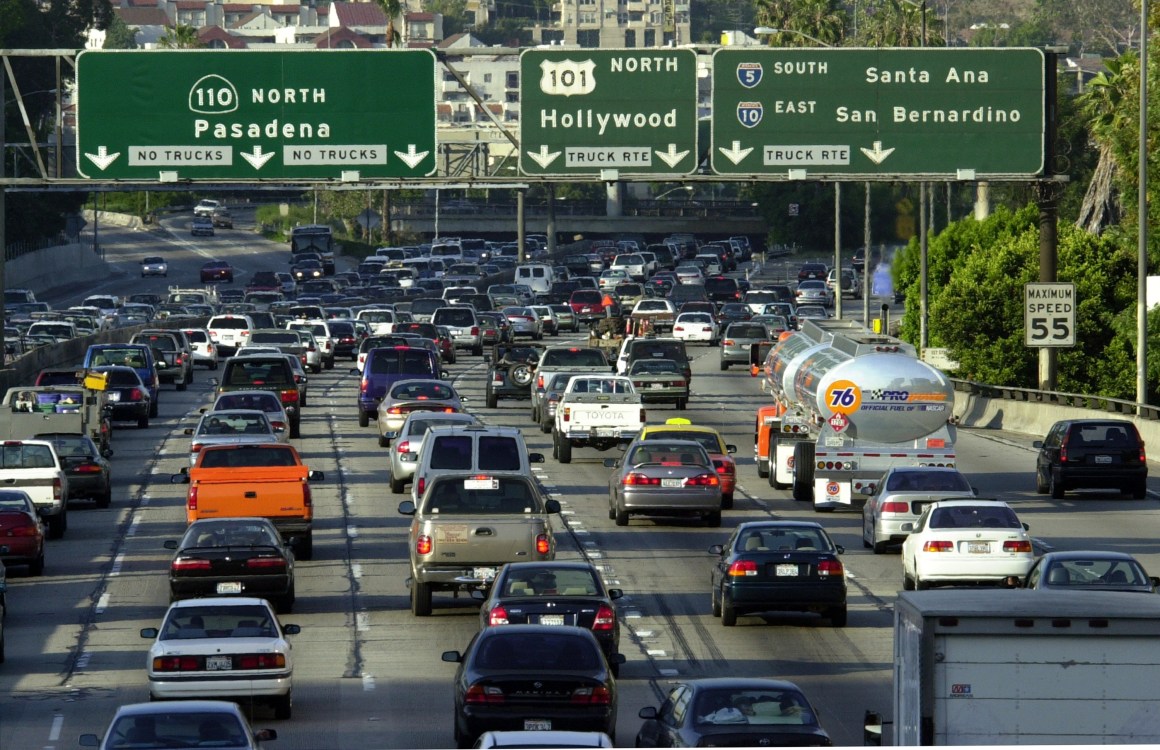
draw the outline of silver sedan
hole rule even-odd
[[[609,479],[609,516],[619,526],[626,526],[632,514],[666,516],[691,515],[703,518],[706,526],[717,527],[721,522],[722,496],[720,481],[712,460],[699,442],[688,440],[663,440],[651,439],[646,441],[636,440],[628,448],[623,459],[605,459],[605,466],[616,469]]]
[[[221,410],[204,412],[197,427],[184,429],[184,433],[191,436],[190,459],[191,466],[195,463],[201,450],[207,446],[220,445],[267,444],[273,442],[288,442],[286,428],[277,429],[272,425],[265,412],[257,409],[248,410]]]
[[[386,447],[398,435],[409,415],[415,412],[431,412],[445,414],[461,412],[467,399],[461,397],[448,382],[430,379],[410,379],[396,382],[389,389],[379,404],[377,422],[380,447]]]

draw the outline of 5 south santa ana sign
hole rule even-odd
[[[435,57],[429,50],[378,50],[228,51],[167,50],[163,51],[84,51],[77,59],[77,165],[82,176],[93,179],[158,179],[162,172],[176,173],[178,179],[339,179],[343,172],[357,172],[360,178],[399,178],[427,176],[435,172]]]
[[[850,175],[885,178],[910,175],[941,177],[1031,177],[1043,172],[1045,120],[1044,85],[1045,55],[1038,49],[958,48],[794,48],[739,47],[718,50],[713,57],[711,164],[714,172],[725,175]]]

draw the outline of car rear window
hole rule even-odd
[[[937,508],[932,511],[929,527],[937,529],[951,529],[960,528],[964,529],[979,528],[1018,529],[1022,527],[1016,515],[1010,508],[999,506],[956,506]]]
[[[602,352],[597,349],[572,348],[548,351],[544,357],[542,366],[555,367],[561,366],[592,367],[607,366],[607,362]]]
[[[597,304],[601,302],[602,296],[599,291],[591,290],[578,290],[573,292],[570,299],[572,303],[591,304]]]
[[[1118,423],[1104,423],[1092,424],[1074,424],[1070,429],[1067,441],[1067,448],[1071,450],[1088,447],[1131,449],[1138,445],[1138,439],[1134,425]]]
[[[481,646],[475,660],[475,666],[480,669],[493,669],[500,670],[523,669],[554,672],[559,671],[588,671],[599,669],[601,658],[596,647],[581,637],[564,633],[525,633],[510,637],[503,635],[487,639]]]
[[[290,447],[232,445],[221,449],[207,448],[201,451],[200,468],[255,467],[281,467],[298,465]]]
[[[520,514],[541,511],[540,503],[529,482],[521,477],[497,477],[452,475],[436,478],[428,494],[424,509],[424,513],[485,514]]]
[[[886,492],[968,492],[972,489],[965,478],[961,474],[940,471],[936,472],[906,471],[893,473],[886,485]]]
[[[468,309],[441,308],[435,312],[432,322],[436,325],[445,325],[461,327],[475,325],[475,316],[473,311]]]
[[[50,468],[56,465],[50,448],[43,445],[17,443],[15,444],[4,444],[0,450],[0,468],[7,469],[21,469]]]
[[[630,354],[631,359],[647,358],[666,359],[671,359],[680,363],[687,363],[687,355],[682,342],[672,342],[650,341],[636,341],[631,345]]]
[[[479,469],[484,470],[507,471],[518,471],[521,467],[520,452],[518,443],[514,438],[503,436],[479,436]]]
[[[370,356],[369,373],[376,374],[396,375],[398,374],[435,376],[435,370],[432,360],[432,355],[426,350],[409,348],[407,349],[385,349],[373,350]]]
[[[768,334],[764,326],[756,325],[731,325],[727,330],[727,336],[731,336],[741,338],[766,338]]]
[[[229,370],[226,374],[225,382],[231,386],[274,387],[293,383],[292,375],[288,363],[284,360],[275,360],[245,358],[228,362]]]

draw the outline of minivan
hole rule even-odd
[[[366,359],[360,374],[357,368],[352,368],[351,373],[361,375],[358,399],[358,421],[360,427],[368,427],[371,419],[377,419],[379,403],[391,385],[399,380],[427,378],[434,379],[444,379],[449,376],[440,369],[436,351],[416,346],[373,347],[366,354]]]
[[[518,428],[471,424],[459,425],[440,425],[431,427],[424,439],[417,459],[412,488],[412,498],[417,503],[428,485],[440,474],[453,473],[486,474],[515,472],[525,476],[531,476],[530,463],[544,463],[544,454],[528,452],[522,433]]]
[[[534,263],[517,266],[515,270],[514,283],[519,284],[527,284],[537,298],[547,295],[554,279],[551,266],[547,264]]]

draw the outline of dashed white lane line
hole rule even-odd
[[[124,554],[120,552],[114,559],[110,572],[110,576],[117,576],[120,574],[124,559]]]
[[[105,591],[99,598],[95,608],[95,613],[99,615],[104,613],[107,609],[110,601],[110,594]]]
[[[126,536],[133,536],[136,534],[139,523],[142,517],[140,514],[134,514],[134,515],[129,527],[126,532]]]
[[[346,527],[346,532],[347,536],[351,539],[358,539],[358,527],[354,525],[350,525]]]
[[[366,692],[375,691],[375,679],[373,675],[363,674],[362,679],[363,690]]]
[[[356,630],[360,632],[366,632],[370,630],[370,623],[369,614],[365,612],[356,613]]]
[[[64,715],[57,713],[54,716],[50,729],[48,739],[51,742],[59,741],[64,721]]]
[[[351,573],[353,578],[357,579],[361,579],[362,575],[362,568],[361,563],[351,563]]]

